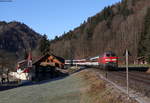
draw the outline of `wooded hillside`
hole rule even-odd
[[[39,45],[39,41],[42,36],[41,35],[37,33],[33,30],[23,23],[14,21],[10,22],[0,21],[0,67],[4,66],[8,68],[15,69],[14,67],[19,59],[24,59],[25,54],[29,52],[30,51],[34,50]],[[1,68],[0,70],[1,72]]]
[[[120,57],[122,57],[123,53],[124,52],[126,48],[130,51],[132,56],[130,58],[131,62],[132,61],[139,56],[144,56],[149,54],[150,50],[150,0],[123,0],[123,1],[114,5],[106,7],[99,13],[92,17],[89,17],[87,21],[85,21],[78,27],[73,30],[66,33],[59,37],[57,37],[53,40],[51,41],[50,46],[51,51],[55,54],[66,58],[67,59],[77,59],[91,57],[96,56],[101,54],[105,51],[114,51]]]

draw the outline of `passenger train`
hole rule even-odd
[[[91,66],[92,67],[93,66],[105,69],[117,69],[118,67],[118,58],[115,53],[111,51],[106,51],[108,52],[105,52],[101,55],[94,57],[85,59],[73,60],[65,60],[65,65],[74,65],[87,66]]]

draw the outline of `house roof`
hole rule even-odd
[[[17,63],[19,64],[23,63],[28,61],[25,59],[20,61]]]
[[[33,62],[33,65],[39,64],[41,62],[46,59],[48,58],[46,57],[53,56],[54,57],[61,62],[64,63],[64,58],[57,56],[56,55],[47,53],[47,54],[44,55],[40,57],[40,58]]]
[[[148,57],[142,56],[141,57],[137,57],[136,60],[146,59]]]

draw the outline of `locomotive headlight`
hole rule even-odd
[[[105,59],[105,61],[110,61],[112,59]]]
[[[116,61],[118,59],[112,59],[112,61]]]

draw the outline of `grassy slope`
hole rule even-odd
[[[58,80],[43,84],[23,87],[18,88],[1,92],[0,93],[0,103],[126,103],[126,101],[121,101],[125,99],[126,98],[121,98],[121,96],[116,93],[112,93],[111,90],[112,92],[111,88],[106,87],[104,81],[100,80],[99,79],[95,74],[87,70],[83,70],[83,71],[74,74],[70,76],[63,79]],[[131,103],[136,103],[134,102],[128,102]]]
[[[34,103],[79,103],[80,99],[80,91],[78,83],[80,81],[79,78],[75,78],[75,76],[71,76],[64,79],[58,80],[43,84],[30,86],[22,87],[6,91],[0,92],[0,103]]]

